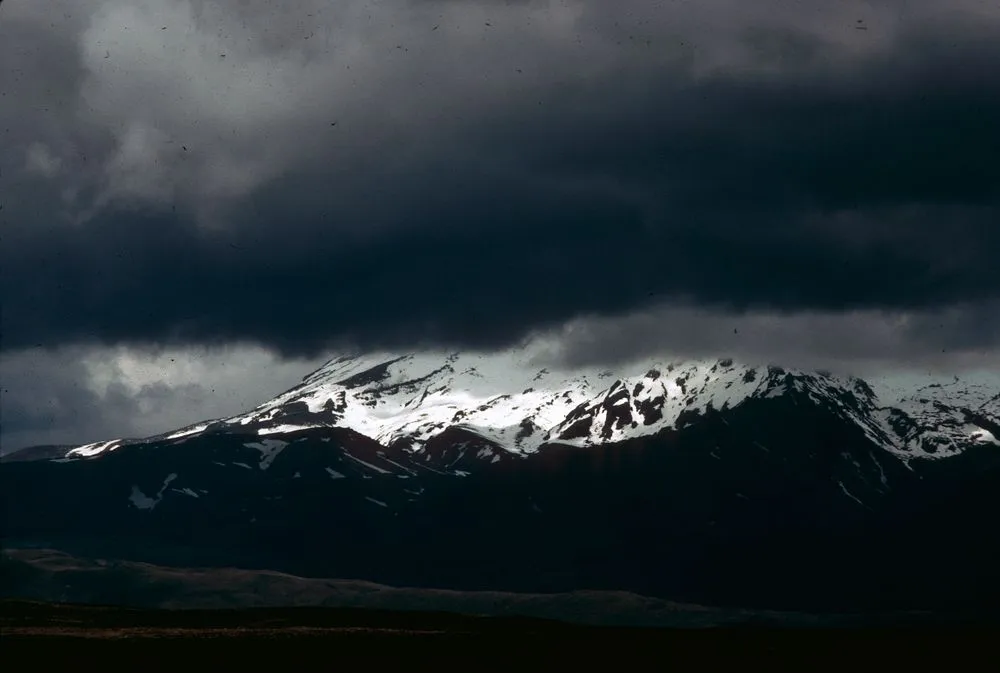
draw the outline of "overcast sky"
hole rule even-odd
[[[754,0],[561,0],[8,0],[0,5],[0,178],[3,448],[155,432],[243,409],[278,393],[341,347],[502,349],[538,333],[554,340],[553,356],[564,363],[613,362],[652,354],[741,357],[853,371],[1000,371],[1000,5],[974,0]]]

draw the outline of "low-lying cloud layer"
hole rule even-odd
[[[416,1],[45,0],[2,3],[0,18],[0,125],[5,151],[0,156],[2,349],[8,363],[26,349],[225,348],[238,341],[310,359],[343,345],[501,348],[536,332],[562,335],[561,358],[614,360],[657,351],[739,351],[751,356],[942,366],[996,362],[1000,292],[1000,78],[1000,8],[973,0],[810,3],[723,0],[671,3],[626,0]]]
[[[189,349],[154,352],[125,349],[95,349],[67,348],[52,352],[33,348],[0,357],[3,385],[0,395],[3,419],[0,453],[8,453],[27,446],[43,444],[82,444],[111,438],[148,436],[204,420],[229,416],[242,412],[297,384],[303,375],[316,368],[320,362],[291,360],[287,362],[260,348],[240,346],[221,349]]]
[[[546,351],[553,362],[570,367],[604,362],[613,363],[640,357],[654,357],[664,353],[664,344],[669,344],[669,354],[676,358],[735,357],[750,364],[779,364],[806,369],[829,369],[846,374],[869,376],[900,370],[937,375],[991,369],[1000,375],[1000,352],[996,347],[1000,325],[1000,302],[981,313],[964,307],[921,313],[872,311],[775,313],[757,312],[734,315],[693,307],[659,307],[616,318],[577,319],[552,332],[547,339],[554,345]]]

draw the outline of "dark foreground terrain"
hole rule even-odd
[[[582,626],[527,618],[473,617],[442,613],[400,612],[333,608],[263,608],[239,610],[143,610],[8,600],[0,602],[0,625],[3,642],[1,661],[31,666],[31,670],[43,671],[94,664],[101,670],[174,671],[181,667],[248,667],[253,670],[279,665],[289,670],[350,670],[355,667],[390,664],[397,670],[545,670],[598,670],[621,671],[656,670],[895,670],[916,665],[918,670],[996,670],[996,630],[985,626],[840,629],[784,629],[761,627],[737,627],[689,630]]]

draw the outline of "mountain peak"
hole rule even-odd
[[[836,376],[827,371],[805,371],[774,365],[756,367],[728,358],[697,360],[645,359],[612,370],[605,367],[562,368],[531,350],[493,352],[384,352],[344,354],[330,360],[295,387],[248,412],[224,419],[189,426],[159,438],[177,440],[212,432],[275,436],[334,428],[347,428],[385,447],[403,447],[409,454],[424,451],[432,440],[440,453],[445,438],[455,435],[515,456],[535,453],[545,444],[556,443],[581,447],[612,443],[681,429],[714,412],[727,412],[749,401],[785,398],[795,404],[816,405],[858,427],[871,442],[905,459],[950,456],[973,445],[1000,441],[1000,398],[993,389],[951,381],[936,381],[895,393],[892,403],[882,400],[870,384],[860,378]],[[72,449],[66,457],[93,457],[141,440],[110,440]]]
[[[510,351],[495,353],[381,353],[336,357],[305,378],[302,384],[247,413],[225,420],[229,423],[262,428],[263,432],[290,427],[289,417],[294,414],[305,427],[329,425],[347,426],[386,445],[403,442],[418,452],[429,439],[454,426],[470,432],[506,450],[521,454],[535,452],[543,443],[556,441],[587,446],[656,433],[674,427],[683,412],[729,409],[751,397],[810,391],[823,396],[825,388],[849,385],[837,378],[778,367],[755,368],[727,358],[695,361],[674,361],[658,358],[631,363],[617,372],[601,367],[561,368],[542,360],[532,351]]]

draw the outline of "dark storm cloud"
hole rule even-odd
[[[493,347],[582,315],[621,315],[666,301],[718,311],[832,312],[858,310],[927,312],[963,306],[964,326],[947,337],[931,331],[924,339],[997,344],[995,323],[978,317],[1000,296],[1000,78],[1000,10],[911,20],[899,2],[892,30],[857,25],[853,16],[832,27],[794,14],[771,23],[741,12],[700,43],[699,22],[681,13],[676,30],[662,17],[642,24],[609,11],[610,3],[570,3],[569,29],[559,22],[521,38],[533,4],[462,6],[462,30],[445,11],[458,3],[412,3],[379,47],[391,55],[358,60],[335,98],[324,98],[323,76],[302,75],[305,92],[275,80],[281,91],[264,97],[250,78],[228,98],[162,74],[160,60],[141,65],[183,94],[184,105],[206,110],[204,119],[150,104],[114,127],[97,123],[136,103],[118,72],[92,70],[88,101],[119,100],[82,126],[116,136],[105,154],[98,208],[84,221],[66,225],[38,194],[57,187],[58,177],[35,177],[31,188],[6,197],[2,292],[4,349],[72,343],[218,343],[252,340],[291,353],[316,352],[339,340],[378,346],[429,342]],[[204,81],[224,81],[221,51],[203,72]],[[306,59],[302,72],[325,72]]]

